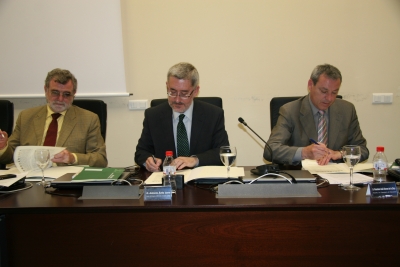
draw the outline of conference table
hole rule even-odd
[[[317,189],[321,197],[221,199],[205,186],[186,185],[174,195],[172,201],[156,202],[145,202],[142,198],[134,200],[80,200],[76,197],[59,196],[46,194],[41,186],[35,184],[30,189],[12,194],[0,195],[1,267],[12,266],[280,266],[398,266],[400,233],[400,199],[373,199],[366,196],[367,186],[356,192],[343,191],[337,184]],[[142,178],[146,179],[150,173],[142,171]],[[245,167],[246,175],[250,175],[249,167]],[[80,190],[70,190],[80,195]]]

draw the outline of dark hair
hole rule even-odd
[[[312,72],[310,79],[313,81],[314,85],[318,82],[320,75],[324,74],[329,78],[335,80],[340,79],[340,82],[342,82],[342,76],[340,71],[335,67],[329,64],[323,64],[325,65],[320,65],[316,66]]]
[[[45,87],[48,88],[49,88],[50,81],[54,78],[56,82],[61,84],[65,84],[70,80],[72,81],[73,87],[73,91],[76,92],[77,90],[77,80],[73,74],[68,70],[60,69],[61,68],[56,68],[49,72],[48,72],[47,76],[45,80]]]

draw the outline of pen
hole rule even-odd
[[[156,160],[153,154],[152,156],[153,160],[156,165]]]
[[[14,174],[7,174],[3,175],[0,175],[0,180],[3,180],[18,177]]]
[[[310,138],[309,140],[310,142],[315,144],[318,145],[319,145],[318,142],[317,143],[314,139]]]
[[[2,134],[4,133],[1,133],[1,135],[4,139],[6,137]],[[0,132],[2,132],[2,131],[0,127]]]

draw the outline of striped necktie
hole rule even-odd
[[[179,115],[179,121],[177,127],[177,156],[188,156],[190,155],[190,151],[187,133],[186,128],[183,122],[183,120],[185,116],[186,115],[183,114]]]
[[[319,110],[318,113],[319,113],[318,126],[318,142],[323,143],[326,145],[328,140],[326,120],[324,116],[325,111],[321,110]]]
[[[58,123],[57,119],[62,115],[59,113],[54,113],[50,116],[52,116],[52,120],[48,128],[43,146],[55,146],[57,138],[58,127]]]

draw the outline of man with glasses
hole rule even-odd
[[[19,114],[14,131],[9,139],[6,132],[1,132],[0,137],[0,163],[7,164],[13,162],[13,154],[16,147],[21,145],[48,146],[53,146],[66,147],[66,149],[55,155],[52,161],[60,165],[86,165],[100,167],[107,167],[107,161],[105,143],[101,134],[99,118],[96,114],[81,108],[72,105],[77,88],[77,80],[70,71],[57,68],[49,72],[45,81],[44,89],[47,102],[47,105],[31,108],[23,111]]]
[[[335,98],[338,94],[342,81],[342,77],[340,71],[335,67],[329,64],[325,64],[315,67],[308,82],[308,88],[309,94],[299,99],[282,106],[279,111],[280,115],[276,124],[271,133],[268,143],[272,151],[272,156],[267,146],[264,148],[264,158],[275,163],[290,165],[296,165],[300,164],[302,159],[310,159],[317,160],[318,164],[325,165],[332,161],[342,161],[342,157],[341,148],[345,145],[358,145],[361,149],[361,161],[368,159],[369,153],[366,140],[362,134],[355,108],[353,104],[344,100]]]
[[[143,125],[142,133],[137,145],[135,155],[135,163],[145,166],[148,171],[154,172],[162,169],[162,163],[165,157],[165,152],[170,150],[174,152],[175,159],[174,161],[177,169],[190,168],[208,165],[222,165],[219,154],[219,147],[229,145],[227,133],[224,124],[224,111],[218,107],[195,99],[199,92],[199,75],[196,68],[192,65],[188,63],[178,63],[170,68],[168,72],[166,86],[168,101],[146,110]]]

